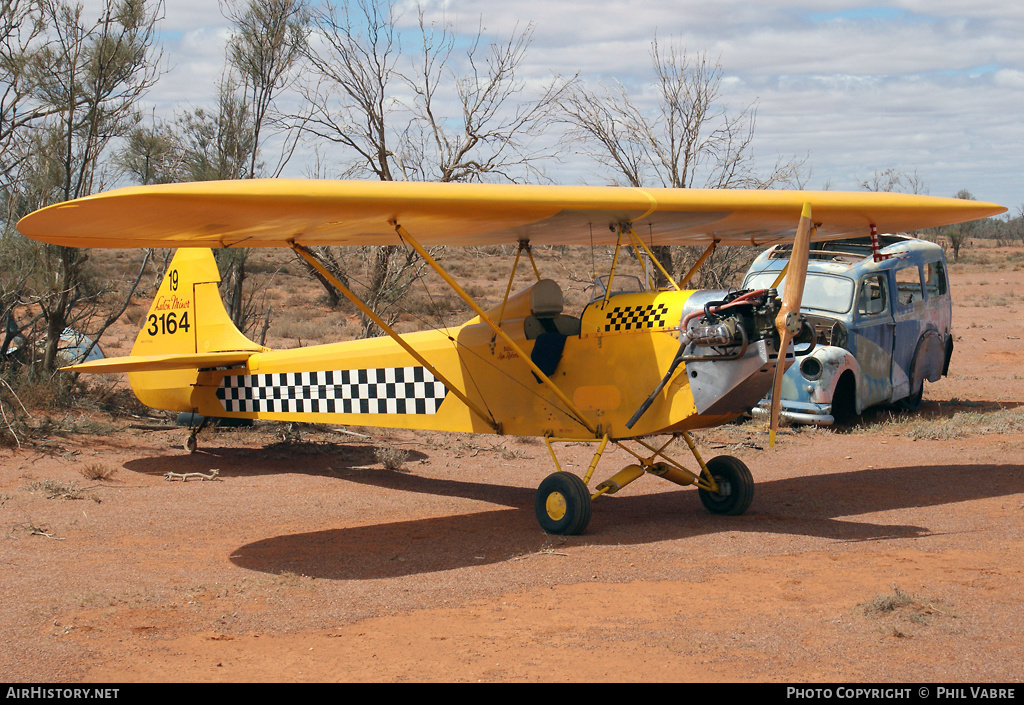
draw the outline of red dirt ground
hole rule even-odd
[[[956,348],[950,377],[926,388],[924,409],[917,417],[893,417],[884,409],[850,432],[784,431],[775,450],[755,425],[729,426],[698,434],[703,455],[734,454],[750,465],[758,484],[752,508],[741,518],[708,515],[694,491],[647,477],[595,503],[593,520],[583,536],[558,538],[542,534],[533,516],[533,490],[551,469],[544,444],[509,438],[372,432],[370,441],[326,430],[303,430],[301,441],[282,441],[278,425],[202,434],[196,455],[180,450],[186,432],[133,430],[121,419],[112,433],[52,437],[46,446],[0,451],[1,674],[11,682],[374,681],[1018,682],[1024,662],[1024,535],[1024,436],[1020,425],[954,432],[966,413],[1009,409],[995,419],[1002,424],[1023,403],[1021,271],[954,265]],[[410,453],[403,472],[383,470],[372,447],[385,442]],[[33,484],[47,480],[78,484],[87,497],[51,500]],[[586,446],[562,448],[562,461],[581,472],[589,460]],[[607,453],[597,473],[608,476],[629,461],[621,449]],[[163,473],[206,472],[220,470],[217,481],[167,481]],[[117,471],[107,480],[85,480],[83,469]],[[946,440],[914,440],[920,427]]]

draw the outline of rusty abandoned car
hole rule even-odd
[[[944,254],[940,245],[906,236],[880,235],[874,248],[869,238],[812,244],[801,311],[814,329],[814,343],[798,347],[797,360],[784,375],[781,418],[789,423],[827,425],[852,421],[870,406],[898,403],[908,410],[917,410],[922,400],[924,381],[935,382],[947,373],[953,348],[951,329],[951,302]],[[742,287],[753,289],[771,287],[789,260],[790,245],[779,245],[760,254],[747,273]],[[770,400],[766,398],[752,412],[756,418],[767,418]]]

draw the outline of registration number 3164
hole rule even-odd
[[[173,334],[179,331],[187,332],[190,328],[190,324],[187,310],[178,315],[175,311],[158,315],[154,314],[150,314],[147,319],[148,325],[146,330],[147,334],[151,336],[169,334]]]

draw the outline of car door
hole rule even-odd
[[[909,395],[910,391],[909,377],[919,341],[923,331],[926,303],[920,265],[916,263],[906,263],[892,271],[897,293],[894,299],[894,321],[895,325],[891,375],[893,388],[891,399],[895,401]]]
[[[855,325],[850,338],[851,347],[860,369],[860,377],[858,381],[858,411],[869,406],[889,401],[892,394],[891,373],[894,330],[893,308],[890,295],[890,284],[887,271],[863,276],[858,285]]]

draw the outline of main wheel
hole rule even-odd
[[[749,507],[753,499],[754,483],[750,471],[743,462],[732,456],[718,456],[707,462],[706,466],[718,485],[719,491],[715,493],[699,488],[699,496],[706,509],[713,513],[733,516],[743,514]]]
[[[588,488],[581,478],[569,472],[557,472],[547,477],[539,486],[535,501],[535,510],[538,521],[542,529],[549,534],[566,535],[579,535],[586,529],[592,515],[592,502]]]

